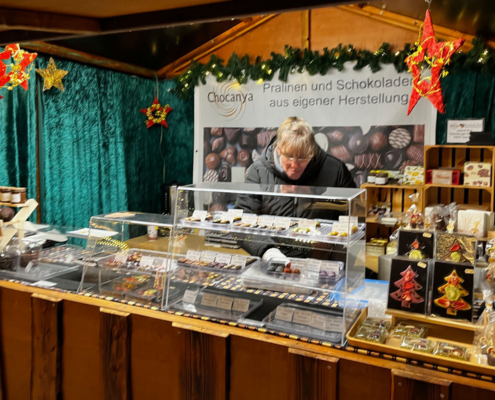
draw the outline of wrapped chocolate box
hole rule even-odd
[[[407,166],[405,167],[404,176],[404,182],[403,180],[404,185],[423,185],[424,183],[424,167],[414,166]]]
[[[464,186],[476,186],[487,187],[491,186],[491,164],[483,162],[466,162],[464,165]]]

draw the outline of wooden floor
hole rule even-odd
[[[1,398],[11,400],[37,399],[92,400],[135,399],[204,400],[322,400],[339,399],[343,400],[380,399],[482,400],[495,399],[495,384],[342,350],[332,349],[252,331],[86,297],[0,281]]]

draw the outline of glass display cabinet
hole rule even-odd
[[[84,259],[84,268],[79,291],[89,290],[111,298],[125,299],[139,303],[149,304],[159,308],[162,304],[162,297],[164,289],[164,283],[169,260],[168,252],[170,232],[172,227],[173,218],[169,216],[125,211],[102,215],[92,216],[87,232],[80,233],[87,235],[86,257]]]
[[[178,188],[174,213],[174,222],[170,244],[171,262],[162,306],[179,313],[200,315],[220,320],[234,321],[341,344],[345,342],[345,333],[364,304],[357,294],[364,283],[365,271],[365,215],[366,191],[357,189],[222,183],[201,183]]]

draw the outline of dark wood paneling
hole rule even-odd
[[[131,400],[130,364],[130,342],[131,330],[129,314],[102,308],[100,310],[100,351],[103,374],[104,391],[106,400]]]
[[[62,391],[64,400],[104,400],[103,383],[103,372],[100,360],[99,338],[100,328],[100,312],[98,307],[70,301],[64,301],[63,310],[63,334],[62,357]]]
[[[304,351],[289,349],[289,359],[288,400],[337,400],[338,368],[338,359]]]
[[[339,387],[338,385],[339,400],[354,400],[358,399],[375,400],[381,400],[390,399],[391,393],[391,375],[389,369],[377,367],[343,359],[340,359],[339,364]]]
[[[179,352],[183,345],[182,329],[173,328],[170,322],[136,315],[132,315],[131,357],[132,399],[162,399],[166,393],[166,400],[180,400],[180,394],[179,369],[180,371]]]
[[[31,293],[23,292],[2,288],[0,292],[0,330],[2,363],[3,400],[30,400],[31,358]]]
[[[60,379],[61,373],[60,364],[62,333],[61,323],[62,311],[62,300],[41,295],[33,294],[32,299],[32,359],[31,382],[31,400],[57,400],[60,393]]]
[[[232,336],[230,340],[230,352],[231,356],[230,377],[231,386],[230,391],[230,400],[287,400],[288,396],[288,390],[287,382],[289,377],[288,368],[288,359],[289,357],[287,347],[240,337]]]
[[[446,380],[431,376],[394,369],[392,372],[392,400],[449,400],[451,381]]]
[[[217,336],[187,329],[179,329],[179,335],[183,335],[183,347],[180,351],[179,358],[180,399],[185,400],[222,400],[227,399],[228,387],[228,337]]]
[[[471,400],[469,399],[478,400],[495,400],[495,390],[488,390],[473,386],[468,386],[455,383],[452,383],[451,388],[451,400]],[[473,385],[477,384],[473,381]]]

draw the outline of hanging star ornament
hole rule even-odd
[[[43,77],[44,81],[43,90],[44,91],[48,90],[54,87],[64,92],[64,87],[62,82],[62,78],[64,78],[68,73],[68,71],[57,69],[56,65],[53,59],[54,58],[50,58],[48,65],[46,69],[36,69],[36,71],[39,75]]]
[[[160,124],[168,129],[168,125],[166,119],[167,115],[173,110],[168,104],[162,107],[158,100],[155,96],[153,103],[150,107],[143,109],[138,110],[147,116],[147,120],[144,122],[147,124],[147,128],[149,128],[155,124]]]
[[[11,60],[11,64],[7,64],[4,62],[0,62],[0,89],[6,88],[6,89],[11,90],[19,85],[27,91],[28,87],[29,74],[32,68],[32,63],[37,56],[37,53],[30,53],[20,48],[18,44],[10,44],[5,47],[4,51],[0,53],[0,60]],[[8,66],[11,70],[6,74]]]
[[[408,115],[409,115],[417,103],[420,97],[425,97],[430,100],[440,113],[445,113],[445,109],[440,81],[440,77],[444,77],[449,73],[444,69],[445,65],[449,64],[451,57],[460,46],[464,43],[464,39],[460,38],[454,42],[437,42],[434,31],[429,10],[426,13],[421,40],[417,45],[416,51],[406,58],[406,62],[413,77],[413,88],[409,104]],[[431,71],[431,76],[425,74]]]

